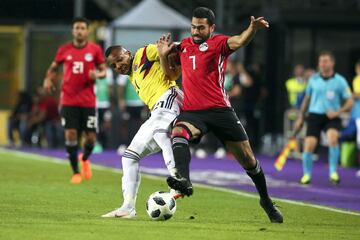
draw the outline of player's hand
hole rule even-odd
[[[97,75],[96,70],[90,70],[89,73],[89,78],[94,81],[97,79]]]
[[[251,21],[250,26],[254,28],[256,30],[258,30],[264,28],[269,28],[269,24],[265,19],[264,17],[260,17],[256,18],[253,16],[251,16]]]
[[[294,130],[292,138],[297,137],[295,136],[299,133],[303,126],[304,122],[304,117],[300,116],[299,116],[296,121],[294,125]]]
[[[46,78],[43,83],[43,87],[48,94],[54,93],[52,92],[56,89],[55,88],[52,81],[50,80],[52,79]]]
[[[333,119],[339,117],[340,116],[340,112],[336,111],[328,111],[326,114],[329,119]]]
[[[171,35],[169,32],[167,35],[163,35],[160,39],[156,41],[157,50],[159,55],[162,57],[163,57],[167,56],[172,49],[173,48],[175,47],[174,43],[171,42]]]

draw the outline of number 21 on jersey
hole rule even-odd
[[[195,58],[196,60],[195,55],[191,55],[193,56],[189,56],[189,59],[193,60],[192,61],[193,70],[197,69],[196,68],[196,62]]]
[[[75,74],[82,74],[84,71],[84,63],[80,61],[74,61],[73,63],[72,72]]]

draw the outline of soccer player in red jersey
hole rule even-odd
[[[72,32],[73,38],[72,42],[64,44],[58,48],[55,58],[48,69],[43,84],[44,88],[49,92],[53,91],[56,73],[62,63],[64,66],[64,78],[62,83],[60,100],[62,124],[65,129],[65,144],[66,148],[73,172],[70,182],[76,184],[81,182],[83,177],[88,181],[91,177],[91,171],[89,157],[93,149],[96,139],[97,119],[95,105],[96,107],[96,100],[94,92],[94,85],[97,78],[105,78],[106,74],[106,67],[103,52],[100,46],[88,41],[89,29],[89,21],[84,18],[74,18],[72,25]],[[82,164],[82,174],[80,174],[78,164],[78,139],[82,131],[85,131],[85,141],[83,154],[79,157]]]
[[[268,194],[265,176],[259,163],[255,158],[245,131],[229,102],[228,97],[224,89],[224,77],[228,57],[235,51],[249,43],[258,30],[269,27],[269,23],[262,17],[256,18],[252,16],[249,27],[238,36],[213,35],[215,28],[215,16],[211,9],[200,7],[194,10],[191,25],[191,37],[183,39],[178,47],[180,56],[182,71],[182,83],[184,94],[184,103],[183,110],[178,117],[172,132],[172,144],[177,172],[176,176],[170,176],[167,180],[169,186],[188,196],[192,195],[193,191],[189,176],[189,165],[191,157],[188,144],[189,141],[196,142],[207,132],[212,131],[235,157],[253,181],[260,195],[260,204],[267,214],[271,222],[282,223],[283,219],[282,215],[274,205]],[[168,42],[170,50],[173,45]]]

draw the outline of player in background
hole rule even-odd
[[[182,83],[184,94],[184,105],[182,111],[177,119],[171,135],[173,152],[175,160],[177,172],[176,176],[170,176],[167,180],[169,186],[185,195],[192,196],[193,190],[189,175],[189,166],[191,157],[188,142],[198,142],[203,135],[211,131],[223,142],[225,146],[235,157],[253,181],[260,195],[260,204],[272,222],[283,223],[283,217],[274,205],[268,194],[265,177],[259,162],[255,158],[245,131],[229,102],[228,96],[224,89],[224,77],[228,57],[235,51],[249,43],[258,30],[269,27],[269,23],[262,17],[256,18],[252,16],[249,27],[239,35],[230,37],[223,35],[213,35],[215,28],[215,16],[211,9],[200,7],[194,10],[191,25],[191,37],[183,39],[180,44],[180,55],[182,71]],[[171,49],[174,45],[170,45],[167,49]]]
[[[313,154],[318,143],[321,131],[324,129],[329,146],[328,161],[329,159],[329,178],[332,183],[337,184],[341,181],[337,171],[337,167],[340,156],[340,150],[338,142],[339,132],[342,126],[340,117],[341,113],[345,112],[351,109],[353,101],[350,88],[345,78],[339,74],[335,72],[334,68],[335,64],[335,57],[330,51],[324,51],[319,54],[318,64],[319,73],[312,75],[306,89],[306,94],[302,102],[300,112],[294,128],[295,135],[300,131],[304,122],[306,116],[307,129],[304,141],[304,150],[302,155],[303,171],[303,175],[299,182],[302,184],[307,184],[311,183]]]
[[[108,48],[105,53],[109,66],[114,69],[118,74],[129,75],[129,79],[137,92],[140,98],[151,111],[151,116],[142,125],[132,140],[122,157],[122,162],[123,174],[122,181],[123,203],[120,208],[103,215],[102,217],[111,217],[132,218],[136,217],[136,211],[135,207],[138,190],[140,184],[139,161],[143,158],[148,155],[162,150],[163,157],[166,165],[171,175],[175,173],[175,164],[172,151],[169,130],[171,124],[180,112],[183,99],[183,94],[176,84],[175,80],[180,76],[180,69],[169,70],[167,59],[162,53],[164,44],[155,45],[150,44],[142,48],[138,49],[134,55],[122,46],[113,46]],[[166,41],[164,37],[159,42]]]
[[[88,159],[93,150],[96,139],[97,122],[96,109],[96,100],[94,92],[94,86],[96,79],[101,79],[106,77],[106,68],[105,61],[101,47],[93,43],[88,41],[89,29],[89,21],[84,18],[75,18],[72,23],[72,32],[73,38],[72,42],[64,44],[58,48],[55,58],[48,69],[43,84],[44,88],[49,92],[53,90],[57,72],[62,63],[64,66],[64,77],[61,88],[60,104],[61,106],[61,118],[62,124],[65,129],[65,145],[71,165],[73,173],[70,182],[74,184],[80,184],[83,176],[87,180],[91,179],[92,174],[90,166],[90,162]],[[79,155],[80,160],[82,164],[82,174],[80,174],[78,165],[78,149],[79,145],[78,140],[82,131],[85,131],[84,153]]]

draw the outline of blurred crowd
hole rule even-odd
[[[148,117],[149,112],[139,98],[127,77],[123,75],[116,75],[108,68],[106,80],[97,80],[95,90],[97,98],[98,120],[98,141],[93,152],[100,152],[104,149],[117,149],[119,153],[123,153],[140,126]],[[54,148],[62,147],[64,135],[61,123],[57,98],[47,94],[40,86],[33,95],[26,92],[19,92],[17,103],[11,113],[8,123],[8,141],[10,145],[32,146]],[[263,143],[260,131],[264,104],[269,93],[264,84],[263,73],[261,65],[257,63],[247,66],[236,60],[230,60],[227,65],[225,80],[225,89],[228,93],[232,105],[236,113],[245,127],[251,143],[255,151],[259,151]],[[317,71],[312,68],[307,68],[301,64],[296,64],[293,68],[293,74],[284,83],[284,91],[286,91],[286,99],[287,105],[284,118],[284,135],[286,139],[291,131],[303,98],[309,78]],[[192,148],[193,154],[200,158],[204,158],[209,154],[213,154],[217,158],[222,158],[227,154],[220,141],[208,134],[196,147]],[[350,121],[349,125],[343,132],[343,140],[356,142],[356,128],[353,132],[355,121]],[[354,81],[360,77],[360,62],[356,62]],[[178,82],[181,86],[181,78]]]
[[[124,151],[142,123],[147,119],[149,112],[137,95],[126,75],[116,75],[108,68],[106,79],[96,81],[95,93],[97,98],[98,120],[98,141],[93,152],[100,152],[104,149],[118,149],[120,154]],[[23,91],[19,93],[17,103],[12,112],[8,122],[8,141],[10,145],[32,146],[54,148],[63,147],[63,131],[60,118],[57,97],[46,93],[40,86],[33,95]],[[241,63],[236,61],[229,61],[225,78],[225,88],[228,93],[232,105],[247,131],[249,137],[255,149],[259,147],[260,141],[259,130],[262,102],[267,97],[267,89],[262,85],[263,77],[261,66],[256,64],[246,67]],[[217,158],[225,157],[226,151],[214,137],[208,136],[193,150],[198,157],[203,158],[213,152]],[[178,83],[181,85],[181,78]]]

